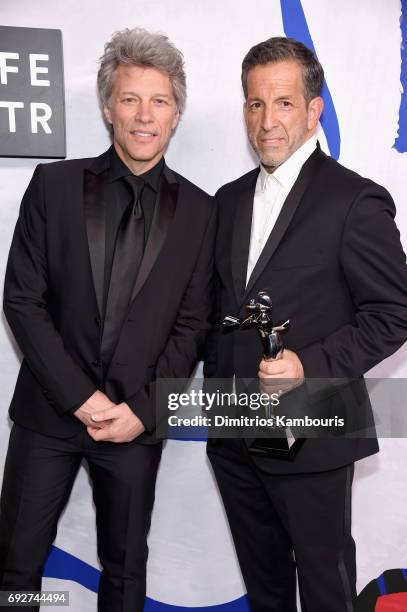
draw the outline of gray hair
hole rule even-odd
[[[114,84],[115,71],[120,64],[132,64],[137,66],[152,67],[157,69],[168,75],[171,83],[178,111],[182,113],[185,107],[186,95],[186,79],[184,69],[184,62],[182,53],[169,41],[168,37],[160,33],[151,33],[142,28],[126,29],[114,33],[111,40],[105,44],[104,53],[100,60],[100,66],[97,77],[97,82],[99,97],[102,104],[108,106]]]
[[[307,104],[314,98],[321,95],[322,88],[324,81],[324,72],[321,65],[312,51],[302,43],[292,38],[280,37],[273,37],[252,47],[243,60],[241,77],[244,94],[246,99],[248,94],[247,81],[249,71],[258,65],[263,65],[283,61],[295,61],[301,66],[303,79],[304,95]]]

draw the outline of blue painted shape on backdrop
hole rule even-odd
[[[387,591],[385,582],[383,574],[380,576],[379,576],[376,580],[380,593],[381,596],[387,594]]]
[[[71,554],[53,545],[44,568],[43,575],[45,577],[74,581],[91,591],[97,593],[101,574],[100,570],[83,561]],[[244,596],[236,600],[223,604],[213,606],[197,607],[183,607],[162,603],[146,597],[144,612],[250,612],[247,597]]]
[[[400,77],[402,88],[402,92],[399,111],[398,131],[398,135],[394,143],[393,148],[402,153],[407,152],[407,0],[401,0],[401,14],[400,23],[402,39],[401,44],[401,72]]]
[[[247,596],[243,596],[243,597],[228,603],[211,606],[199,607],[183,607],[160,603],[148,598],[146,599],[146,603],[144,608],[144,612],[250,612]]]
[[[293,38],[302,42],[316,54],[314,46],[300,0],[280,0],[284,30],[287,37]],[[321,119],[321,125],[326,137],[331,156],[337,160],[340,154],[340,130],[335,108],[330,92],[325,80],[323,85],[322,96],[324,103],[324,110]]]
[[[167,438],[171,440],[181,441],[188,442],[206,442],[208,438],[208,426],[187,426],[182,425],[178,426],[168,426]]]
[[[69,580],[73,581],[96,593],[98,589],[101,571],[69,553],[53,545],[43,571],[43,576],[45,577]]]

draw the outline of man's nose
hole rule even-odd
[[[143,123],[147,123],[151,121],[152,119],[151,107],[148,101],[139,101],[141,102],[137,105],[136,114],[136,119],[141,122]]]
[[[274,128],[278,125],[277,114],[275,110],[272,106],[268,106],[266,105],[263,110],[262,119],[262,127],[264,131],[269,131]]]

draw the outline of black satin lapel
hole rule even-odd
[[[245,300],[262,273],[270,259],[276,250],[284,235],[298,207],[316,172],[326,156],[318,147],[315,151],[304,164],[297,179],[287,197],[273,229],[253,270],[246,288],[242,301]]]
[[[134,300],[148,277],[161,250],[176,209],[179,183],[175,181],[169,182],[164,172],[161,179],[151,226],[144,254],[132,294],[131,302]]]
[[[84,210],[86,229],[95,291],[100,317],[102,317],[103,309],[104,265],[105,259],[105,226],[106,204],[105,196],[107,184],[107,171],[97,175],[85,170],[84,177]]]
[[[238,199],[233,229],[231,257],[232,275],[237,302],[240,304],[245,290],[248,259],[250,242],[254,194],[258,173],[254,173],[252,180],[244,191],[242,191]]]

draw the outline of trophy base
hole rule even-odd
[[[250,445],[248,449],[249,454],[258,457],[264,457],[272,459],[281,459],[290,461],[294,460],[304,441],[304,438],[297,438],[290,446],[287,438],[281,437],[283,438],[258,438],[254,440],[253,444]]]

